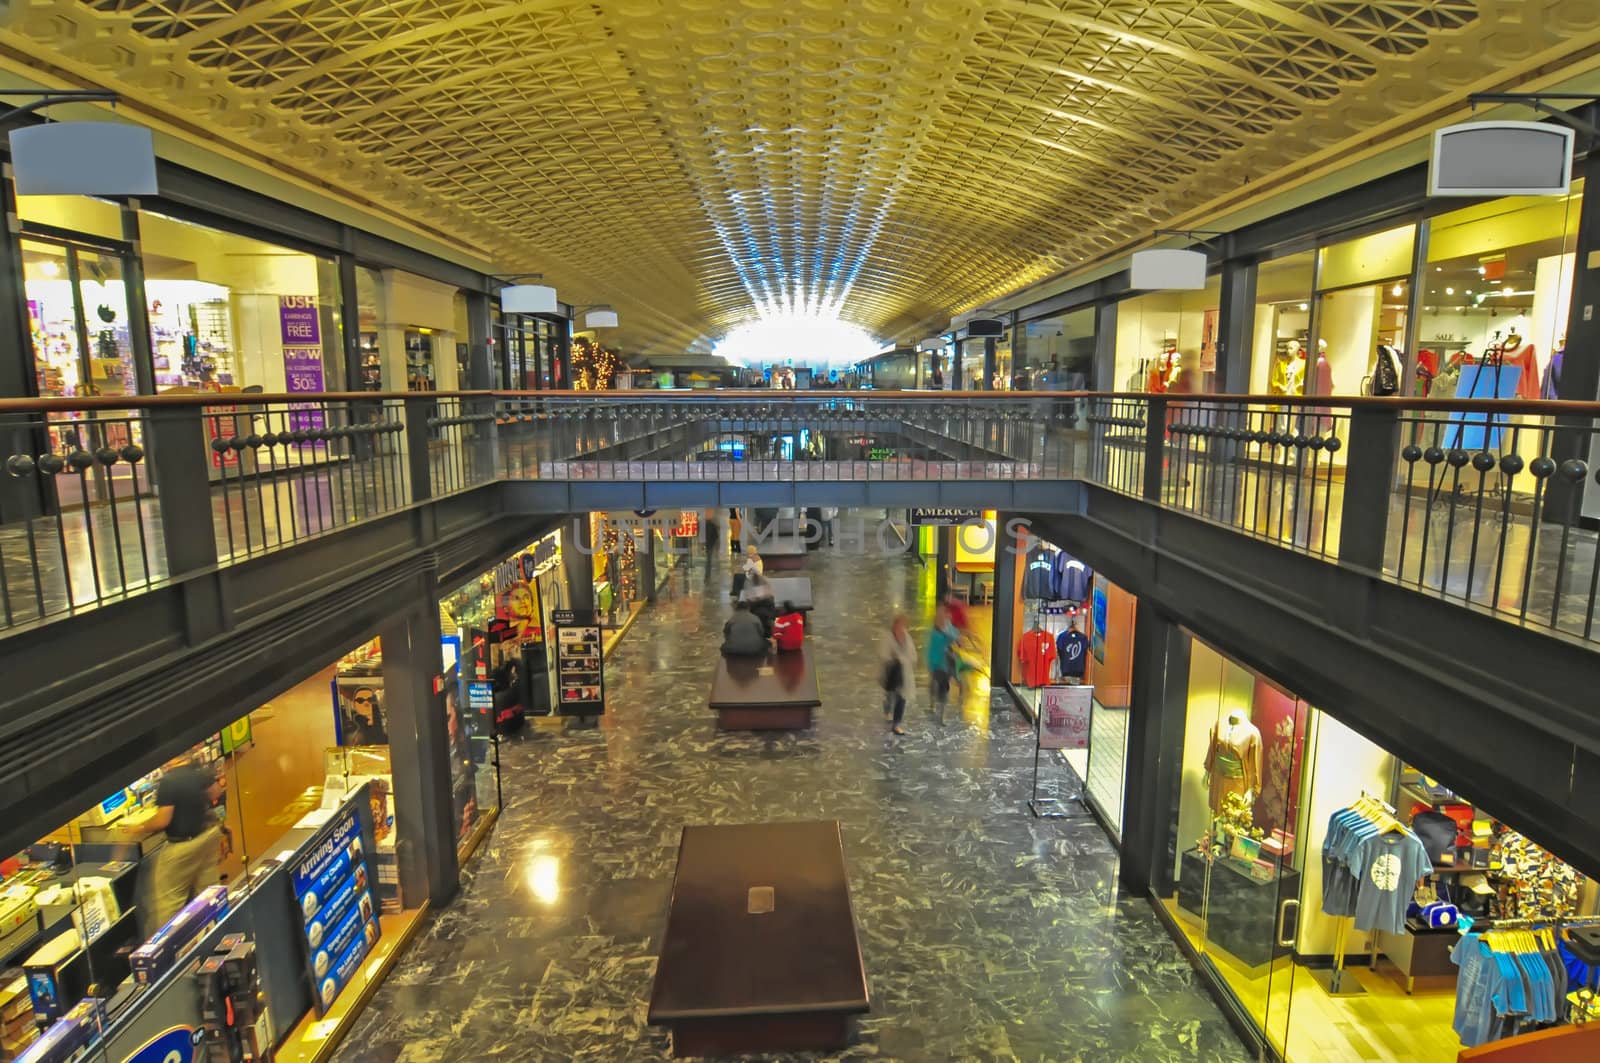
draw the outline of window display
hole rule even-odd
[[[1265,262],[1258,265],[1250,390],[1253,394],[1304,395],[1306,356],[1309,345],[1310,305],[1315,273],[1315,253],[1308,251]]]
[[[1088,390],[1098,387],[1110,387],[1111,383],[1094,381],[1094,363],[1096,312],[1092,307],[1061,315],[1023,323],[1015,331],[1012,384],[1015,390]]]
[[[1156,885],[1161,905],[1276,1052],[1287,1059],[1387,1057],[1448,1063],[1463,1046],[1567,1019],[1574,1003],[1545,983],[1539,1012],[1495,1010],[1480,997],[1479,934],[1505,954],[1545,953],[1564,966],[1568,956],[1552,928],[1549,948],[1519,950],[1557,917],[1582,924],[1595,914],[1599,888],[1527,837],[1364,737],[1195,638],[1187,662],[1189,700],[1171,886]],[[1500,933],[1509,927],[1529,929],[1527,938]]]
[[[255,387],[271,393],[325,390],[330,381],[342,388],[344,378],[337,264],[335,260],[146,211],[140,213],[141,252],[145,275],[145,295],[150,322],[154,379],[157,392],[227,390]]]
[[[1118,304],[1115,373],[1115,389],[1156,393],[1207,393],[1214,390],[1221,277],[1214,274],[1202,290],[1153,292],[1127,299]]]
[[[1410,303],[1409,290],[1417,226],[1407,225],[1324,247],[1317,252],[1318,258],[1314,327],[1315,338],[1306,352],[1304,395],[1345,395],[1370,394],[1380,345],[1398,351],[1404,347]]]

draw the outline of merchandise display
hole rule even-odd
[[[1035,688],[1044,686],[1051,682],[1053,667],[1056,657],[1056,642],[1052,635],[1040,628],[1036,627],[1024,633],[1018,645],[1017,656],[1023,667],[1023,680],[1027,686]]]
[[[1069,622],[1069,626],[1056,637],[1056,654],[1061,677],[1069,681],[1081,681],[1088,665],[1090,639],[1079,630],[1078,621],[1074,618]]]
[[[1251,804],[1261,789],[1262,745],[1260,731],[1240,712],[1233,710],[1223,722],[1213,725],[1204,768],[1210,791],[1210,808],[1220,814],[1229,798],[1239,796]]]

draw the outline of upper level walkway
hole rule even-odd
[[[1593,642],[1600,573],[1596,535],[1579,524],[1582,490],[1591,477],[1588,434],[1600,404],[1064,393],[754,392],[674,392],[241,395],[0,402],[0,636],[143,593],[184,576],[321,540],[422,503],[503,481],[525,485],[522,504],[547,512],[790,501],[806,504],[964,505],[1033,511],[1078,509],[1077,484],[1135,497],[1288,550],[1373,573],[1417,591],[1517,623]]]

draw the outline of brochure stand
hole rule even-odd
[[[1055,779],[1053,794],[1040,797],[1039,769],[1042,750],[1088,750],[1093,687],[1082,685],[1051,685],[1035,690],[1034,717],[1036,742],[1033,770],[1032,791],[1028,805],[1037,818],[1085,818],[1090,815],[1085,798],[1086,780],[1079,779],[1068,764],[1066,769],[1077,781],[1076,793],[1063,795],[1061,780]],[[1068,811],[1068,805],[1075,802],[1081,810],[1078,814]]]

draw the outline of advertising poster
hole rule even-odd
[[[1039,704],[1039,747],[1043,749],[1083,750],[1088,748],[1093,687],[1087,686],[1054,685],[1041,688]]]
[[[1091,652],[1095,660],[1103,665],[1105,661],[1105,644],[1108,621],[1108,600],[1105,590],[1097,582],[1092,594],[1091,609]]]
[[[315,393],[325,390],[320,331],[319,309],[314,296],[280,296],[280,334],[285,372],[286,391],[292,393]],[[321,430],[325,424],[322,410],[309,405],[293,408],[289,416],[290,430]],[[302,446],[316,445],[307,441]]]
[[[572,610],[556,610],[551,614],[556,636],[556,680],[558,711],[560,715],[597,716],[604,713],[603,652],[601,629],[593,612],[580,613]]]
[[[319,1015],[325,1013],[349,981],[381,934],[369,881],[369,873],[359,822],[352,811],[346,811],[333,824],[325,836],[312,844],[307,856],[293,869],[293,892],[300,915]]]
[[[337,744],[343,746],[388,745],[385,713],[382,708],[383,680],[381,676],[361,676],[339,675],[334,681],[336,708]]]

